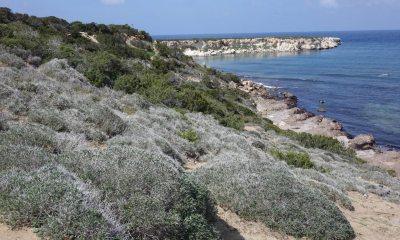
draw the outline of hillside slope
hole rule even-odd
[[[27,226],[37,228],[39,237],[48,239],[219,239],[219,233],[215,228],[217,205],[236,214],[246,220],[260,222],[271,228],[293,236],[314,239],[349,239],[355,236],[354,230],[336,204],[353,211],[353,205],[347,194],[348,190],[375,194],[395,203],[400,202],[400,180],[358,160],[336,140],[325,137],[298,134],[280,130],[268,120],[256,114],[252,100],[247,93],[228,87],[239,80],[236,76],[200,67],[178,49],[171,49],[159,43],[154,45],[157,49],[130,48],[125,42],[120,27],[95,25],[91,35],[97,35],[98,45],[77,34],[74,42],[58,31],[55,22],[64,22],[53,18],[39,19],[42,25],[36,28],[28,17],[24,24],[9,11],[8,23],[4,19],[4,9],[0,9],[2,26],[0,45],[0,220],[15,228]],[[201,162],[205,165],[189,172],[183,167],[189,161]],[[72,32],[74,24],[67,23],[66,32]],[[244,125],[252,127],[253,131],[244,131]],[[39,45],[44,52],[36,51]],[[114,34],[105,33],[114,29]],[[155,49],[158,54],[152,57]]]

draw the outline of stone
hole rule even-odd
[[[318,108],[317,111],[320,112],[327,112],[327,109],[325,108]]]
[[[296,99],[298,98],[293,94],[288,92],[281,92],[278,94],[284,95],[285,98]]]
[[[229,89],[236,89],[237,88],[237,84],[235,82],[231,81],[229,83]]]
[[[322,104],[327,102],[324,100],[319,100],[319,103],[323,103]]]
[[[368,134],[361,134],[357,136],[354,139],[350,140],[350,146],[353,148],[360,150],[367,150],[372,148],[375,144],[376,143],[374,138],[372,135]]]

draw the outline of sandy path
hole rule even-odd
[[[344,214],[357,234],[356,240],[369,240],[374,239],[381,240],[396,240],[400,239],[400,205],[399,205],[385,201],[377,195],[369,194],[367,199],[363,194],[356,192],[349,192],[348,195],[352,201],[356,211],[350,211],[339,206],[340,209]]]
[[[0,240],[38,240],[39,238],[38,236],[29,229],[28,228],[24,228],[16,230],[10,230],[10,228],[6,225],[2,223],[0,223]]]
[[[218,205],[218,220],[216,224],[216,228],[220,233],[222,239],[225,240],[293,240],[296,238],[289,236],[273,231],[262,223],[258,222],[246,221],[242,219],[237,215],[229,210],[225,211],[220,207]]]

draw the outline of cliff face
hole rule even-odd
[[[266,37],[262,38],[231,39],[200,40],[181,40],[163,41],[161,42],[169,47],[176,47],[185,49],[184,54],[191,56],[208,56],[225,54],[246,53],[273,52],[289,52],[307,50],[320,50],[334,48],[341,44],[341,39],[339,38],[318,37],[300,38],[283,38]]]

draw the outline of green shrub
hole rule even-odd
[[[140,80],[139,78],[134,75],[122,75],[117,78],[114,84],[114,89],[118,90],[123,91],[129,94],[133,94],[133,93],[137,92],[143,88],[144,88],[144,86]]]
[[[166,45],[161,43],[156,43],[156,45],[155,46],[158,51],[159,55],[163,57],[167,57],[167,58],[169,57],[171,53],[171,49]]]
[[[298,168],[300,168],[309,169],[314,167],[314,163],[310,161],[311,157],[307,154],[305,153],[287,152],[280,151],[280,150],[275,148],[270,150],[271,155],[281,160],[287,161],[286,162],[290,165],[292,165]]]
[[[192,129],[189,129],[183,132],[179,132],[178,135],[179,136],[187,140],[196,144],[198,143],[197,138],[197,132]]]
[[[281,130],[280,128],[269,122],[264,124],[264,128],[266,131],[270,130],[274,130],[278,134],[285,136],[293,140],[299,141],[304,147],[309,148],[317,148],[332,152],[333,153],[339,154],[355,158],[355,151],[351,149],[347,148],[340,142],[336,139],[319,135],[314,135],[307,133],[301,132],[303,133],[297,133],[290,130]]]
[[[368,162],[360,158],[357,157],[355,158],[358,164],[365,164]]]
[[[396,177],[397,175],[395,171],[396,170],[386,170],[389,175],[393,177]]]
[[[121,62],[115,55],[105,51],[101,51],[92,55],[88,57],[89,71],[83,72],[90,82],[97,87],[101,87],[106,86],[112,87],[116,78],[124,72],[122,66],[123,66]]]

